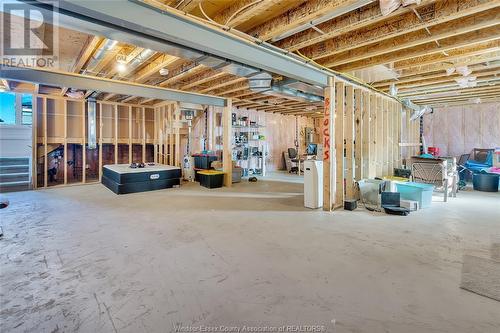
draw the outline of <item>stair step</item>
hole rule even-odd
[[[27,181],[20,181],[4,182],[0,183],[0,187],[7,186],[19,185],[28,184],[28,185],[30,184],[29,180]]]
[[[29,167],[29,163],[25,163],[27,164],[21,164],[5,165],[0,165],[0,170],[6,168],[24,167]]]
[[[0,174],[0,184],[5,182],[18,181],[29,181],[29,172],[18,172],[14,173],[6,173]]]
[[[26,157],[0,157],[0,164],[1,166],[20,165],[29,165],[29,163],[30,159]]]
[[[0,166],[0,175],[10,174],[15,173],[28,173],[30,168],[29,169],[29,165],[13,165],[11,166]]]
[[[9,192],[24,191],[29,190],[31,189],[31,185],[29,181],[14,181],[16,182],[12,182],[0,183],[0,193]]]

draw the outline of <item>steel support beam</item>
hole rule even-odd
[[[60,0],[59,5],[60,21],[73,29],[142,47],[175,55],[173,51],[168,52],[165,48],[183,47],[187,51],[193,51],[193,58],[200,52],[226,59],[322,87],[327,87],[329,73],[294,57],[289,56],[275,48],[266,47],[204,23],[185,15],[180,15],[174,10],[170,10],[165,6],[160,9],[141,1],[133,0]],[[42,10],[45,6],[41,1],[29,2]]]
[[[60,72],[52,70],[29,68],[12,68],[0,66],[0,78],[9,80],[36,83],[53,86],[62,87],[68,87],[87,90],[99,91],[124,95],[132,95],[140,97],[183,102],[197,104],[225,107],[227,103],[226,99],[214,96],[186,92],[170,89],[120,81],[97,77],[71,73]]]

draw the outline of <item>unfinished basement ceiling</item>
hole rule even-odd
[[[418,104],[436,106],[459,102],[496,101],[500,92],[499,80],[500,40],[500,2],[493,0],[476,0],[422,1],[418,4],[398,8],[386,16],[382,15],[378,1],[254,1],[248,0],[228,1],[172,0],[168,1],[142,0],[149,5],[160,7],[166,5],[191,14],[208,25],[214,22],[232,32],[238,30],[336,71],[351,73],[384,92],[397,91],[399,97],[409,99]],[[231,98],[234,106],[274,112],[311,115],[321,110],[321,102],[301,101],[292,96],[267,94],[250,89],[247,77],[207,63],[145,49],[96,36],[88,35],[62,28],[60,38],[61,70]],[[106,100],[152,104],[155,100],[97,92],[99,97]],[[454,69],[466,66],[470,73],[464,76]],[[276,83],[286,78],[270,73]],[[61,87],[60,95],[66,93],[68,88]]]

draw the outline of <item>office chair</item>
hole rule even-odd
[[[297,164],[299,161],[297,158],[297,152],[295,148],[288,148],[288,154],[291,162],[295,165],[291,167],[290,172],[291,173],[298,173],[298,168]]]

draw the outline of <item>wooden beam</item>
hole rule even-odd
[[[327,1],[321,0],[309,0],[301,5],[288,11],[284,14],[262,24],[249,32],[249,34],[265,41],[269,40],[293,29],[308,23],[313,20],[319,18],[332,11],[337,10],[341,10],[353,5],[356,1],[348,0],[331,0]]]
[[[43,137],[44,165],[44,187],[46,188],[48,185],[48,150],[47,143],[48,145],[47,134],[47,98],[44,97],[43,100],[42,110],[43,130]]]
[[[363,93],[361,89],[354,89],[354,100],[355,104],[354,109],[354,127],[355,131],[354,140],[354,178],[357,182],[363,178],[363,150],[362,152],[363,144],[362,146],[363,138],[363,118],[364,106]],[[356,193],[356,197],[357,199],[360,193]]]
[[[38,188],[38,120],[38,96],[34,95],[32,97],[32,159],[31,163],[32,181],[32,185],[33,189]],[[65,155],[66,157],[66,150]]]
[[[393,68],[396,70],[401,70],[416,67],[421,67],[427,65],[445,62],[451,62],[464,57],[476,56],[493,52],[500,51],[500,40],[493,40],[480,43],[473,45],[446,51],[446,54],[440,53],[436,53],[413,57],[411,59],[403,60],[395,62]]]
[[[336,165],[335,142],[335,82],[333,77],[329,77],[328,85],[324,90],[324,106],[323,125],[322,129],[323,133],[323,210],[331,212],[334,208],[335,204],[336,190]]]
[[[222,115],[223,146],[223,164],[224,180],[224,184],[227,188],[232,186],[232,103],[231,99],[228,99],[226,107],[223,108]]]
[[[231,5],[223,10],[217,15],[212,19],[215,21],[230,28],[237,27],[243,23],[256,17],[262,14],[271,7],[280,1],[274,0],[266,0],[262,1],[250,0],[233,0]]]
[[[362,128],[362,166],[361,179],[370,177],[371,146],[371,133],[370,129],[371,123],[371,112],[370,93],[367,91],[363,91],[362,94],[363,103],[362,106],[362,122],[361,120]]]
[[[354,48],[342,52],[335,50],[333,54],[321,59],[332,66],[336,66],[374,57],[404,49],[406,49],[438,41],[441,45],[441,40],[459,35],[466,34],[478,30],[492,27],[498,24],[500,17],[500,8],[490,10],[473,16],[465,17],[455,20],[437,25],[428,29],[415,31],[404,35],[389,39],[382,42]]]
[[[439,46],[434,43],[429,43],[402,49],[392,52],[388,48],[383,50],[385,53],[368,58],[363,56],[362,60],[354,60],[352,61],[347,58],[342,57],[324,58],[319,62],[325,66],[332,67],[339,71],[347,71],[374,66],[375,65],[405,60],[434,53],[439,53],[471,45],[500,39],[500,34],[497,26],[487,28],[450,37],[439,41]]]
[[[103,150],[103,126],[104,128],[103,121],[103,106],[101,103],[97,103],[98,108],[99,112],[99,136],[98,145],[99,149],[98,156],[98,169],[99,167],[98,176],[99,182],[101,182],[102,178]]]
[[[89,60],[92,55],[95,51],[98,46],[104,39],[98,36],[89,36],[85,45],[80,53],[76,59],[70,71],[72,72],[79,73],[81,70]],[[62,87],[60,95],[64,96],[69,88],[70,87]]]
[[[342,82],[336,82],[335,85],[336,92],[335,93],[336,97],[335,112],[335,142],[336,164],[336,185],[335,204],[335,208],[343,207],[345,196],[345,191],[344,182],[345,176],[344,172],[345,168],[344,163],[344,149],[345,103],[345,84]]]
[[[337,33],[337,37],[325,41],[319,44],[302,49],[301,53],[312,59],[318,59],[341,54],[354,48],[359,49],[364,46],[377,43],[375,46],[390,46],[399,48],[405,43],[415,42],[412,46],[420,44],[425,42],[447,37],[460,33],[462,28],[464,32],[473,31],[468,28],[478,22],[484,23],[489,18],[496,16],[494,12],[498,10],[498,2],[493,0],[482,2],[475,0],[452,0],[448,1],[438,1],[419,8],[418,11],[426,14],[421,16],[408,9],[403,13],[364,27],[341,35]],[[458,19],[465,21],[462,27],[459,23]],[[425,30],[430,30],[430,36]],[[352,13],[353,17],[359,13]],[[480,25],[481,28],[488,25]],[[390,43],[385,41],[392,39]]]
[[[136,74],[133,79],[135,83],[143,83],[147,81],[152,75],[157,74],[159,75],[159,70],[167,67],[171,65],[180,59],[177,57],[165,54],[161,54],[154,60],[150,63],[145,66],[139,71]]]
[[[114,163],[117,164],[118,162],[118,132],[119,120],[118,109],[118,105],[115,104],[114,107]]]
[[[345,155],[346,166],[344,167],[345,171],[345,195],[346,199],[354,199],[355,194],[354,173],[353,165],[354,161],[354,142],[355,138],[354,133],[354,87],[348,84],[345,88],[345,122],[344,126],[345,136]]]
[[[67,142],[68,134],[67,128],[68,118],[68,102],[67,100],[63,100],[63,113],[64,123],[63,127],[64,143],[63,141],[64,147],[64,153],[63,151],[64,156],[63,159],[64,167],[63,174],[64,172],[63,178],[64,176],[64,184],[66,185],[68,181],[67,166],[68,162],[67,158],[68,158]]]
[[[431,4],[435,1],[423,0],[420,6],[416,6],[402,7],[386,16],[382,15],[379,4],[377,2],[367,5],[356,10],[327,21],[316,26],[318,30],[311,28],[293,35],[283,40],[276,43],[275,45],[281,48],[293,51],[299,50],[315,44],[319,46],[325,41],[341,35],[346,34],[354,30],[363,28],[369,26],[375,25],[380,22],[384,22],[394,17],[412,12],[412,8],[419,8],[425,5]]]
[[[409,76],[399,76],[398,78],[389,80],[379,81],[372,84],[373,87],[386,91],[390,90],[389,89],[390,85],[394,84],[398,87],[401,87],[408,83],[416,82],[424,80],[441,79],[444,77],[451,78],[457,78],[463,75],[455,73],[448,75],[445,70],[437,70],[429,73],[425,72],[419,73]],[[479,73],[483,73],[485,71],[491,71],[500,68],[500,66],[489,65],[482,62],[481,63],[467,67],[472,71],[474,76]],[[454,68],[457,66],[449,66]]]
[[[210,87],[197,91],[199,93],[205,93],[228,86],[239,83],[245,83],[248,87],[248,79],[244,77],[236,77],[230,80],[228,78],[224,78],[216,80],[214,85]]]
[[[82,156],[82,183],[85,184],[86,182],[86,130],[86,103],[87,102],[83,101],[81,102],[82,106]]]

